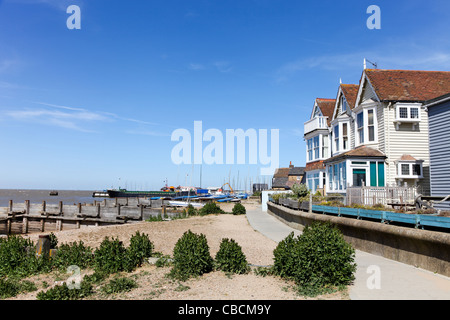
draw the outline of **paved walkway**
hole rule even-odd
[[[355,259],[357,266],[354,283],[350,286],[349,295],[351,300],[450,300],[450,278],[395,261],[384,258],[379,256],[356,250]],[[277,242],[281,241],[293,231],[298,236],[301,232],[288,226],[273,216],[261,210],[247,210],[247,218],[250,224],[253,228],[269,238]]]

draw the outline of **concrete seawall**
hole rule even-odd
[[[276,217],[291,227],[300,230],[316,221],[329,222],[338,227],[341,231],[346,241],[352,244],[354,248],[359,250],[418,267],[450,277],[450,234],[442,232],[431,231],[395,226],[368,221],[354,219],[350,218],[330,216],[326,215],[294,210],[269,202],[268,203],[268,213]]]

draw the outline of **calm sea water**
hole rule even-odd
[[[61,200],[66,204],[91,203],[95,200],[103,201],[103,198],[92,197],[94,191],[84,190],[58,190],[58,196],[50,196],[49,193],[53,190],[30,190],[4,189],[0,189],[0,207],[7,207],[9,204],[9,200],[13,200],[15,202],[23,202],[26,200],[30,200],[31,203],[42,203],[42,201],[46,201],[49,204],[58,204]]]

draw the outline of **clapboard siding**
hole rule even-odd
[[[378,126],[377,130],[378,132],[378,147],[380,151],[384,153],[386,152],[385,147],[385,130],[384,115],[385,109],[383,104],[381,104],[377,107],[376,111],[376,115]]]
[[[380,141],[380,145],[384,145],[385,153],[388,158],[387,160],[388,164],[386,172],[386,182],[390,184],[396,184],[397,168],[394,162],[400,159],[403,155],[407,154],[412,156],[418,160],[424,160],[423,165],[423,178],[418,181],[419,190],[418,191],[424,195],[430,195],[430,182],[429,168],[430,164],[429,157],[428,119],[428,115],[424,108],[420,108],[421,118],[419,125],[414,128],[412,124],[407,123],[403,124],[398,128],[394,122],[395,118],[395,106],[385,107],[384,127],[385,135],[384,143]],[[405,182],[412,183],[412,181],[405,180]]]
[[[428,107],[429,125],[430,156],[431,186],[431,194],[437,196],[445,196],[450,195],[450,133],[449,129],[450,119],[450,101],[449,101]]]

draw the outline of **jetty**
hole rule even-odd
[[[105,199],[91,203],[66,204],[61,201],[57,204],[51,204],[44,201],[41,203],[32,203],[28,200],[17,204],[10,199],[8,207],[0,207],[0,235],[20,234],[24,234],[36,232],[48,232],[96,226],[114,225],[144,221],[154,217],[160,216],[167,219],[180,213],[180,210],[175,207],[170,205],[169,201],[161,199],[133,198],[116,198],[112,199]]]

